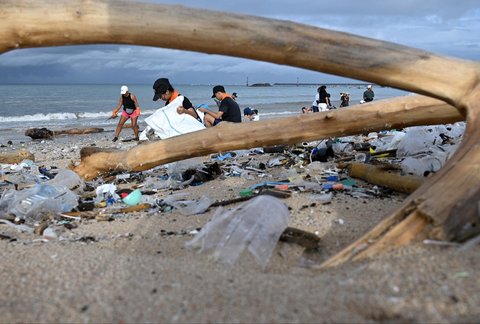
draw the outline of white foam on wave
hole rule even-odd
[[[100,118],[109,117],[111,116],[111,112],[94,112],[96,113],[88,112],[82,112],[77,114],[78,118]]]
[[[31,115],[15,116],[0,116],[0,122],[31,122],[40,121],[57,120],[61,120],[78,119],[77,114],[64,112],[64,113],[35,114]]]

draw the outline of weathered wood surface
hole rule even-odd
[[[53,131],[54,135],[78,135],[95,133],[99,133],[104,131],[104,129],[102,128],[88,127],[84,128],[74,128],[70,129],[58,130]]]
[[[0,163],[9,164],[17,164],[26,159],[33,161],[35,161],[35,157],[34,154],[28,151],[24,150],[15,150],[17,151],[1,152],[0,153]]]
[[[361,163],[357,163],[353,162],[348,167],[348,172],[351,177],[360,178],[374,184],[384,186],[399,192],[407,193],[411,193],[418,189],[425,180],[425,179],[417,176],[405,175],[401,175],[397,172],[386,171],[384,167]]]
[[[174,6],[136,3],[124,1],[87,1],[5,0],[0,3],[0,53],[18,48],[77,44],[110,43],[146,45],[242,57],[298,67],[372,82],[438,98],[455,107],[467,120],[467,127],[462,145],[446,165],[409,197],[401,208],[356,242],[325,263],[325,266],[338,264],[352,258],[351,251],[361,245],[367,247],[353,257],[357,259],[373,255],[393,246],[404,244],[423,236],[425,231],[439,239],[444,239],[450,231],[445,223],[461,200],[480,186],[480,84],[480,67],[479,63],[445,57],[395,44],[285,21]],[[112,157],[114,162],[125,158],[120,165],[108,164],[106,168],[127,168],[142,160],[141,168],[148,168],[159,161],[153,155],[159,156],[166,162],[185,158],[189,154],[200,154],[191,147],[199,142],[192,136],[176,138],[175,145],[148,146],[149,152],[136,147],[130,153],[120,152],[110,156],[99,152],[96,159]],[[266,133],[273,139],[270,144],[290,143],[322,137],[321,130],[310,127],[309,122],[321,117],[297,118],[294,134],[284,135],[292,130],[282,121],[253,123],[244,128],[258,135]],[[244,143],[239,135],[237,139],[201,143],[203,153],[261,145],[260,141]],[[220,127],[210,133],[224,136],[226,131],[240,130],[230,126]],[[95,176],[84,167],[89,161],[81,161],[85,165],[77,170],[86,177]],[[186,145],[182,154],[170,146],[179,146],[177,140]],[[378,110],[378,118],[371,119],[372,124],[384,117],[385,110]],[[123,19],[127,7],[130,19]],[[228,40],[217,46],[217,39]]]

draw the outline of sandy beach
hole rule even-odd
[[[382,194],[355,197],[344,191],[333,192],[331,203],[321,204],[311,192],[292,189],[290,197],[281,200],[289,207],[290,219],[289,226],[316,234],[321,239],[318,248],[311,250],[290,242],[278,242],[266,269],[262,269],[249,252],[244,252],[234,265],[212,260],[209,256],[186,248],[185,244],[211,219],[218,207],[210,207],[205,213],[185,216],[176,209],[165,211],[155,208],[113,216],[111,221],[84,219],[72,222],[74,226],[56,226],[57,239],[44,240],[38,235],[20,232],[0,223],[2,267],[0,285],[0,323],[23,322],[266,322],[441,322],[456,323],[477,322],[480,315],[480,257],[478,245],[458,244],[444,245],[417,243],[387,253],[379,257],[323,270],[312,268],[354,241],[401,205],[407,196],[356,179],[356,186]],[[167,189],[159,190],[152,197],[162,199],[174,193],[186,193],[189,199],[198,199],[205,195],[214,202],[237,198],[241,190],[262,182],[284,180],[287,169],[295,168],[300,176],[310,173],[304,168],[280,165],[269,167],[268,162],[282,154],[248,154],[218,163],[222,166],[235,162],[248,163],[256,168],[262,163],[268,165],[263,172],[252,172],[251,178],[224,174],[210,181],[178,190]],[[79,162],[81,147],[92,146],[125,149],[135,146],[136,142],[110,142],[114,134],[110,131],[85,135],[57,136],[52,140],[38,141],[15,139],[10,146],[6,134],[1,141],[1,153],[23,148],[34,154],[36,166],[55,171]],[[124,189],[140,184],[133,179],[120,184]],[[132,138],[131,129],[123,129],[122,138]],[[199,160],[214,162],[213,156],[205,156]],[[110,213],[97,206],[94,213]],[[237,207],[240,203],[226,205],[225,209]],[[89,184],[94,187],[103,181],[98,180]]]

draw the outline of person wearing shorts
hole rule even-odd
[[[206,127],[210,127],[215,126],[221,122],[227,121],[228,122],[241,123],[242,121],[240,109],[238,105],[225,90],[224,86],[218,85],[213,88],[213,93],[212,98],[220,102],[219,107],[219,111],[217,112],[203,108],[198,109],[205,114],[204,119],[204,123]]]
[[[131,93],[126,85],[122,85],[120,94],[121,95],[117,106],[112,113],[112,118],[116,118],[121,107],[123,106],[123,110],[121,114],[121,117],[117,126],[113,140],[113,142],[117,141],[120,133],[126,121],[130,118],[131,120],[133,132],[134,132],[135,140],[139,140],[138,128],[137,121],[140,114],[140,108],[137,100],[135,94]]]

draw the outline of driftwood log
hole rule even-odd
[[[22,162],[22,161],[27,159],[32,161],[36,161],[35,160],[34,154],[28,151],[24,150],[15,150],[17,151],[5,152],[0,152],[0,163],[9,164],[14,164]]]
[[[348,169],[349,176],[356,178],[360,178],[369,182],[370,183],[387,187],[399,192],[407,193],[411,193],[418,189],[425,180],[424,178],[411,175],[401,175],[397,172],[392,172],[383,166],[379,166],[362,163],[353,162],[347,167]]]
[[[102,128],[93,128],[76,128],[61,130],[57,130],[53,131],[46,128],[30,128],[25,131],[25,136],[31,137],[33,139],[51,139],[55,136],[60,135],[74,135],[87,134],[103,132],[105,130]]]
[[[54,135],[78,135],[95,133],[99,133],[104,131],[104,129],[102,128],[87,127],[85,128],[74,128],[70,129],[58,130],[53,131]]]
[[[466,217],[459,217],[456,207],[462,204],[462,210],[468,210],[468,205],[477,195],[479,185],[480,149],[479,143],[480,131],[480,67],[478,63],[445,57],[395,44],[285,21],[210,11],[174,6],[135,3],[124,1],[87,1],[5,0],[0,3],[0,53],[18,48],[78,44],[111,43],[155,46],[242,57],[298,67],[368,81],[409,91],[439,99],[455,107],[467,121],[467,127],[462,145],[454,156],[436,175],[429,179],[405,201],[404,205],[363,237],[326,262],[323,266],[337,265],[348,260],[372,256],[391,247],[402,245],[426,236],[438,239],[454,239],[459,228],[478,223],[478,213],[471,213]],[[331,113],[254,123],[240,127],[227,125],[206,131],[200,136],[194,134],[179,137],[164,144],[152,144],[135,148],[128,152],[98,153],[85,157],[76,171],[86,177],[92,177],[101,172],[116,168],[145,169],[157,164],[216,151],[262,145],[262,136],[272,139],[268,144],[282,144],[322,138],[327,133],[321,129],[328,126],[332,135],[350,134],[382,126],[386,129],[402,123],[400,119],[405,118],[412,124],[442,122],[438,116],[449,107],[440,108],[420,122],[415,115],[421,109],[399,112],[396,117],[378,105],[367,121],[359,122],[355,117],[369,107],[348,111],[353,116],[345,122],[344,116]],[[246,144],[241,134],[229,135],[232,130],[256,134]],[[102,168],[96,168],[93,162],[112,157]],[[123,19],[124,10],[128,7],[130,19]],[[228,39],[220,46],[216,45],[217,39]],[[313,124],[323,119],[322,126]],[[419,107],[424,100],[417,97]],[[207,141],[205,135],[216,140]],[[333,127],[342,129],[333,133]]]

